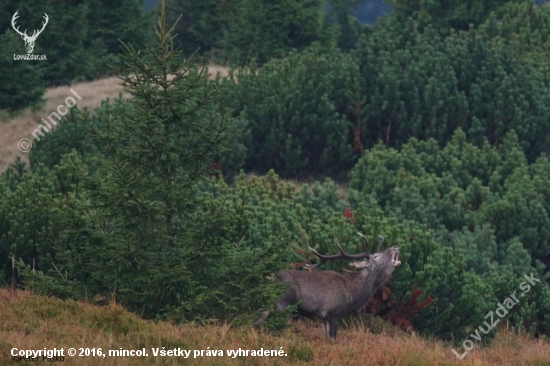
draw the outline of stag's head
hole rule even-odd
[[[359,269],[370,269],[371,271],[376,269],[382,276],[388,277],[392,273],[395,268],[401,264],[401,262],[398,257],[399,257],[399,246],[393,246],[375,254],[370,255],[370,257],[362,261],[352,262],[349,264]],[[381,241],[383,243],[383,237]]]
[[[25,43],[25,46],[27,53],[32,53],[35,43],[37,38],[45,28],[47,24],[49,19],[47,14],[45,13],[44,17],[44,21],[41,30],[34,30],[31,36],[27,35],[27,29],[23,32],[19,31],[19,26],[16,27],[16,20],[19,16],[18,15],[18,10],[13,16],[11,23],[14,30],[21,36]]]
[[[388,248],[381,252],[380,249],[384,242],[384,238],[380,236],[381,239],[378,245],[377,253],[371,254],[368,249],[369,245],[366,236],[358,232],[358,235],[364,239],[365,243],[365,252],[358,254],[348,254],[338,245],[340,253],[335,255],[322,255],[313,249],[310,248],[320,259],[317,264],[310,264],[306,265],[306,269],[313,269],[323,264],[328,260],[344,258],[363,259],[362,261],[351,262],[350,265],[355,267],[360,270],[365,269],[376,270],[378,273],[389,276],[397,266],[401,264],[398,257],[399,255],[399,247],[395,246]]]
[[[350,265],[355,267],[358,269],[367,269],[374,270],[384,277],[385,276],[389,276],[398,265],[402,264],[398,257],[399,255],[399,246],[393,246],[382,251],[380,249],[384,242],[384,238],[380,235],[380,241],[378,245],[377,253],[369,255],[362,261],[349,263]],[[357,233],[365,240],[365,247],[368,248],[368,240],[362,233]]]

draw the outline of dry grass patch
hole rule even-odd
[[[105,100],[109,98],[112,100],[118,98],[123,91],[118,78],[111,77],[90,82],[77,83],[69,86],[65,86],[49,88],[43,97],[46,101],[44,107],[38,111],[25,110],[15,117],[12,118],[0,116],[0,173],[4,171],[18,156],[28,163],[28,154],[20,151],[18,147],[18,142],[23,138],[28,138],[32,141],[31,133],[36,129],[41,120],[56,110],[58,106],[65,103],[65,98],[73,95],[69,89],[74,89],[82,98],[77,105],[80,109],[86,108],[93,109],[101,105],[101,101]],[[218,71],[222,77],[227,75],[229,70],[228,68],[216,66],[209,66],[209,71],[210,77],[215,77]],[[123,98],[128,98],[129,94],[123,93]]]
[[[56,110],[59,105],[65,104],[65,98],[74,96],[69,89],[74,89],[82,98],[77,105],[81,110],[85,107],[93,109],[99,106],[102,100],[109,98],[113,99],[118,97],[122,92],[122,88],[119,84],[119,79],[114,77],[94,81],[52,88],[48,89],[44,96],[46,101],[44,107],[39,111],[25,110],[15,117],[0,121],[0,172],[3,172],[18,156],[28,163],[28,154],[20,151],[18,147],[18,142],[23,138],[28,138],[32,141],[33,137],[30,135],[37,127],[41,120]],[[128,95],[123,95],[123,97],[128,97]]]
[[[179,327],[163,322],[156,323],[138,318],[118,305],[99,307],[88,304],[33,295],[25,291],[0,290],[0,359],[6,364],[11,364],[11,348],[27,349],[60,348],[101,348],[105,353],[110,349],[147,349],[149,357],[66,357],[65,364],[104,365],[206,364],[211,365],[399,365],[407,366],[436,365],[550,365],[550,345],[548,341],[536,340],[526,336],[519,336],[502,329],[490,348],[476,350],[460,361],[451,353],[451,348],[439,341],[426,339],[414,334],[394,335],[390,332],[375,334],[358,327],[342,330],[336,341],[325,341],[320,325],[313,322],[299,322],[279,336],[268,334],[249,327],[233,328],[226,324],[203,326],[189,324]],[[223,350],[223,356],[193,358],[193,351],[189,359],[178,357],[154,357],[151,349],[160,347],[168,349],[180,348],[186,350]],[[229,357],[226,350],[257,350],[261,349],[278,350],[282,347],[287,357]]]

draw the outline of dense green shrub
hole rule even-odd
[[[70,109],[68,114],[63,117],[55,128],[55,133],[50,133],[33,142],[33,147],[29,154],[30,169],[34,170],[42,164],[48,168],[52,169],[61,162],[63,155],[67,154],[74,150],[86,163],[90,169],[95,170],[94,168],[99,164],[98,157],[104,150],[101,146],[94,144],[92,137],[88,130],[90,125],[107,131],[108,115],[120,115],[128,111],[128,103],[121,98],[117,98],[112,102],[108,99],[102,102],[100,107],[96,108],[92,113],[85,108],[82,112],[76,108]]]
[[[465,141],[465,134],[458,129],[453,139],[444,149],[439,149],[435,141],[420,142],[414,139],[403,147],[401,152],[378,145],[361,159],[351,172],[351,186],[363,195],[379,202],[385,211],[394,215],[426,224],[435,229],[441,229],[451,232],[467,227],[473,232],[488,222],[492,227],[498,244],[519,237],[525,248],[537,259],[545,259],[550,253],[549,245],[548,191],[540,182],[548,176],[549,163],[547,157],[542,157],[529,166],[513,132],[506,136],[500,148],[490,148],[487,143],[481,149]]]
[[[328,174],[334,176],[341,175],[355,161],[350,140],[351,130],[348,118],[356,122],[354,105],[357,97],[357,68],[351,56],[339,54],[336,48],[326,49],[316,44],[301,53],[292,53],[285,60],[269,62],[261,68],[241,69],[234,74],[234,80],[238,82],[230,89],[229,102],[246,122],[251,135],[247,148],[246,169],[260,173],[264,173],[273,168],[285,177]]]
[[[416,27],[413,21],[398,22],[394,16],[384,20],[361,37],[357,49],[349,55],[342,55],[336,47],[314,45],[301,52],[292,53],[284,60],[273,60],[259,68],[253,67],[236,71],[234,77],[235,83],[228,102],[243,119],[249,134],[244,168],[248,171],[263,173],[273,168],[284,177],[299,177],[325,174],[340,178],[354,161],[354,154],[381,141],[386,145],[400,149],[411,137],[421,140],[435,139],[441,148],[450,141],[456,128],[462,128],[468,140],[481,149],[487,140],[490,146],[499,146],[507,133],[514,130],[529,162],[533,162],[550,148],[550,102],[548,90],[548,65],[543,50],[548,47],[545,35],[548,9],[519,4],[510,4],[498,15],[493,15],[477,28],[469,31],[451,31],[445,39],[433,26]]]
[[[548,308],[548,270],[546,264],[550,258],[548,188],[542,183],[549,175],[550,164],[547,157],[543,156],[529,166],[514,132],[508,133],[499,148],[491,148],[486,142],[481,149],[465,141],[467,136],[458,129],[450,143],[443,149],[438,148],[436,140],[423,142],[413,139],[402,147],[400,152],[379,144],[362,157],[351,172],[351,189],[348,196],[352,207],[363,201],[378,202],[387,214],[403,220],[413,220],[435,230],[437,243],[464,255],[464,264],[458,267],[474,271],[484,279],[484,286],[494,287],[497,298],[501,300],[517,290],[523,276],[532,273],[543,280],[535,293],[530,292],[525,301],[513,309],[514,325],[541,334],[550,332],[550,321],[545,315]],[[431,323],[420,316],[415,322]],[[501,282],[499,276],[510,276],[509,280]],[[428,294],[438,293],[435,289],[427,290]],[[448,270],[449,264],[439,264]],[[452,305],[461,302],[453,300]]]
[[[12,256],[18,260],[22,259],[36,270],[44,271],[55,270],[56,246],[60,244],[60,234],[67,225],[60,217],[60,211],[66,210],[68,196],[73,195],[75,176],[63,164],[51,170],[42,165],[36,167],[33,173],[25,171],[23,162],[17,161],[0,176],[0,262],[3,280],[15,276],[15,280],[20,281],[18,273],[13,273],[11,267]]]
[[[399,147],[412,137],[423,140],[435,138],[441,146],[449,141],[455,129],[459,127],[465,131],[469,141],[475,142],[480,148],[486,138],[492,146],[500,144],[503,135],[514,129],[529,160],[534,161],[542,151],[548,151],[549,143],[543,136],[548,136],[550,109],[544,71],[533,62],[523,62],[515,56],[511,45],[501,42],[489,25],[467,32],[452,32],[450,36],[442,40],[438,32],[429,26],[421,32],[409,22],[398,24],[392,19],[388,19],[360,41],[356,54],[361,70],[361,91],[366,100],[363,106],[362,122],[369,130],[363,135],[363,145],[370,146],[381,139],[388,146]]]
[[[546,4],[542,6],[537,6],[531,2],[508,2],[504,7],[502,12],[498,14],[494,14],[485,22],[480,27],[480,31],[490,37],[509,46],[510,51],[519,59],[525,63],[529,63],[542,69],[542,75],[547,86],[550,80],[548,79],[549,61],[547,55],[550,49],[550,6]]]

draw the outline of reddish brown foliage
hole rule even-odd
[[[394,295],[387,285],[383,285],[378,293],[371,297],[364,308],[366,312],[374,315],[378,315],[389,321],[393,324],[398,326],[402,329],[408,331],[412,331],[412,326],[410,321],[419,314],[420,311],[432,303],[433,299],[429,296],[422,302],[418,302],[419,297],[425,292],[420,289],[416,289],[409,300],[405,302],[400,302]]]
[[[222,171],[222,167],[223,168],[221,163],[217,162],[212,162],[211,165],[212,168],[219,171]]]
[[[346,207],[343,213],[343,217],[346,218],[346,221],[350,221],[350,219],[353,224],[354,222],[354,218],[352,210],[348,207]]]

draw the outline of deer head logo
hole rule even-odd
[[[23,32],[19,31],[19,27],[16,27],[16,20],[19,16],[18,15],[18,10],[13,16],[11,23],[13,28],[23,39],[25,43],[25,47],[28,54],[32,53],[35,43],[37,38],[45,28],[47,24],[49,19],[47,14],[45,13],[44,17],[45,21],[43,23],[42,29],[38,31],[34,30],[33,34],[30,36],[27,35],[27,29]]]

